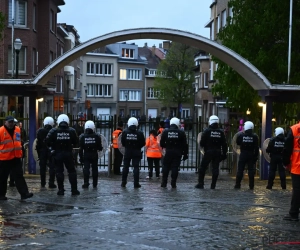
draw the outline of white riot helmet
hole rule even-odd
[[[173,117],[170,121],[170,125],[174,124],[175,125],[179,128],[180,125],[180,121],[177,117]]]
[[[277,136],[281,134],[284,134],[284,129],[280,127],[277,127],[275,130],[275,136]]]
[[[87,121],[86,122],[84,128],[86,129],[90,129],[94,131],[95,131],[95,125],[93,121],[89,120]]]
[[[219,124],[217,123],[219,123],[219,119],[216,115],[212,115],[211,117],[210,115],[209,121],[209,125],[211,125],[215,123]]]
[[[132,126],[133,125],[138,126],[138,121],[135,117],[131,117],[130,119],[129,117],[128,123],[128,127]]]
[[[250,129],[254,129],[254,124],[250,121],[248,121],[244,123],[244,129],[245,131]]]
[[[69,126],[69,118],[66,114],[62,114],[58,116],[57,121],[58,126],[59,126],[61,122],[66,122]]]
[[[43,124],[44,126],[49,125],[53,127],[54,125],[54,119],[51,117],[49,116],[45,118],[43,122]]]

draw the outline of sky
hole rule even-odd
[[[158,28],[169,28],[192,32],[203,36],[209,38],[209,28],[204,27],[210,20],[210,6],[212,0],[153,0],[149,1],[137,0],[65,0],[65,6],[59,6],[61,11],[58,15],[58,23],[66,23],[75,27],[80,37],[80,41],[84,42],[90,39],[109,33],[125,29],[153,27]],[[159,45],[160,40],[155,40],[149,39],[147,40],[135,40],[134,42],[140,46],[147,42],[148,46]]]

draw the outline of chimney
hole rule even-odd
[[[162,49],[162,43],[159,43],[159,48]]]
[[[170,41],[163,41],[163,49],[167,50],[170,49]]]
[[[152,47],[152,55],[155,55],[156,46],[154,44]]]
[[[148,47],[147,43],[144,43],[144,47],[148,48],[146,47]]]

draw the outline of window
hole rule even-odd
[[[155,88],[150,87],[149,86],[148,91],[147,97],[150,99],[157,99],[159,95],[160,92],[159,91],[154,89]]]
[[[155,76],[156,74],[156,70],[149,70],[149,75]]]
[[[87,65],[87,75],[91,74],[93,75],[112,76],[112,64],[96,63],[92,63],[88,62]]]
[[[120,79],[123,80],[141,80],[142,76],[141,77],[142,72],[141,74],[141,69],[120,69]]]
[[[134,49],[128,49],[122,48],[122,57],[125,58],[132,58],[133,60],[134,56]]]
[[[15,26],[23,27],[27,27],[27,1],[19,0],[9,0],[9,25],[11,25],[12,21],[12,1],[15,1],[15,5],[14,22]]]
[[[37,31],[36,30],[37,28],[36,25],[36,6],[34,3],[33,8],[33,28],[32,26],[33,30]]]
[[[204,88],[208,88],[208,72],[204,72],[206,73],[203,73],[203,77],[204,77],[203,81],[204,85]]]
[[[52,51],[50,51],[49,62],[50,64],[54,59],[54,55]]]
[[[226,15],[227,13],[226,12],[226,8],[224,11],[223,10],[221,14],[222,20],[222,28],[226,26],[226,17],[227,19]]]
[[[54,11],[52,10],[50,10],[50,29],[53,33],[55,29],[55,20]]]
[[[188,118],[190,115],[190,109],[182,109],[182,113],[181,117],[184,118]]]
[[[141,91],[139,90],[120,90],[120,101],[141,101]]]
[[[210,61],[210,80],[213,80],[214,72],[214,67],[213,69],[214,63],[213,61]]]
[[[87,84],[88,89],[87,92],[87,96],[102,97],[112,97],[112,85],[106,84]]]
[[[26,59],[27,57],[26,52],[26,47],[22,47],[19,53],[19,62],[18,73],[26,73]],[[12,64],[11,57],[12,51],[10,46],[8,49],[8,70],[10,73],[12,69],[11,68]],[[14,69],[16,69],[16,58],[14,61],[15,64]],[[15,55],[16,57],[16,52]]]
[[[62,93],[63,91],[63,77],[61,76],[57,76],[57,81],[56,92]]]
[[[212,21],[211,28],[211,40],[215,40],[215,29],[214,25],[215,25],[214,21]]]

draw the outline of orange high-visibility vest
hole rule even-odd
[[[295,174],[300,175],[300,123],[297,124],[292,126],[291,129],[293,134],[294,140],[293,147],[293,151],[291,157],[291,173]]]
[[[4,126],[0,127],[0,160],[3,161],[10,160],[16,158],[22,158],[22,152],[21,137],[20,128],[16,126],[15,127],[13,137],[11,137],[11,136]]]
[[[157,138],[152,135],[150,135],[146,140],[146,146],[147,150],[146,152],[146,156],[150,158],[161,158],[162,156],[161,149],[157,141]]]
[[[158,133],[157,131],[158,136],[160,133],[161,135],[164,130],[164,128],[159,128]]]
[[[121,132],[122,134],[122,130],[118,129],[114,130],[116,131],[113,131],[112,135],[113,143],[113,148],[118,148],[118,138],[120,134]]]

